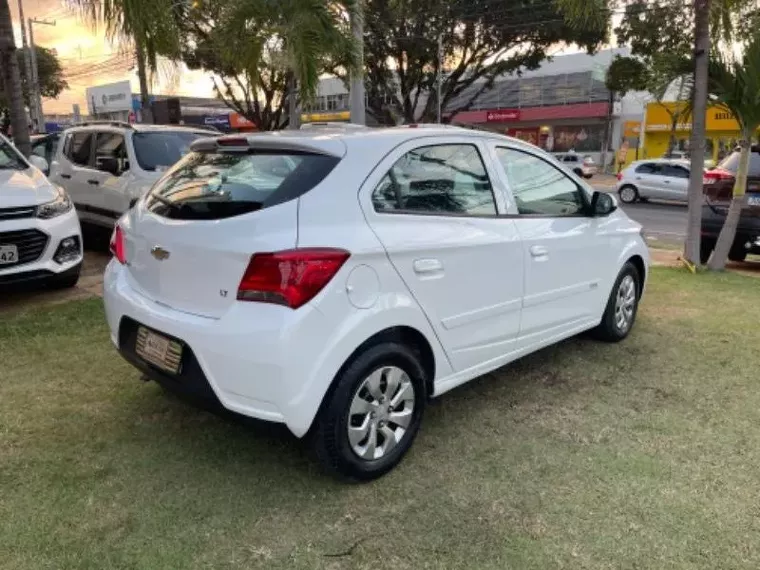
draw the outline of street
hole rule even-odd
[[[650,202],[648,203],[639,203],[622,206],[623,210],[633,219],[642,224],[647,240],[654,241],[681,243],[686,236],[687,209],[685,205]]]

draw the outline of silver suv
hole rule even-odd
[[[171,125],[134,125],[118,122],[89,122],[67,129],[63,134],[50,168],[49,179],[64,188],[71,198],[82,221],[110,228],[120,216],[160,178],[163,173],[189,151],[190,144],[198,138],[212,136],[219,132],[206,130],[201,127],[187,127]]]

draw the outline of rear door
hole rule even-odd
[[[241,148],[235,151],[212,151],[191,153],[178,163],[120,223],[125,235],[127,250],[127,272],[130,284],[148,298],[183,312],[215,318],[220,317],[235,300],[240,281],[253,254],[291,249],[297,244],[298,197],[319,184],[340,159],[335,156],[309,153],[301,149],[296,151]],[[270,169],[272,155],[287,157],[290,170]]]
[[[502,357],[510,351],[519,331],[523,284],[523,251],[514,221],[499,215],[504,209],[504,199],[490,165],[486,149],[479,140],[461,137],[413,140],[399,147],[381,162],[363,186],[361,196],[368,222],[386,249],[390,260],[431,323],[456,370],[464,370]]]
[[[92,185],[88,183],[92,171],[90,164],[95,135],[94,131],[87,130],[68,133],[65,140],[62,155],[51,172],[51,180],[60,185],[67,191],[80,213],[86,211],[88,205],[95,200],[95,191]]]

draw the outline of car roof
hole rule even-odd
[[[245,139],[248,146],[257,146],[318,152],[339,157],[345,156],[348,147],[357,147],[372,153],[376,158],[379,153],[385,154],[395,147],[408,141],[426,139],[436,139],[442,137],[460,136],[475,139],[508,142],[511,146],[533,151],[542,150],[535,146],[515,138],[505,136],[493,132],[447,125],[427,124],[391,127],[359,129],[325,128],[235,134],[209,139],[202,139],[192,144],[195,150],[208,149],[212,143]]]
[[[92,121],[70,126],[66,130],[66,132],[88,130],[111,130],[122,131],[145,132],[188,132],[208,134],[208,136],[217,136],[221,133],[202,126],[184,125],[131,124],[114,121]]]

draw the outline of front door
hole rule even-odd
[[[662,164],[659,178],[662,179],[662,198],[677,201],[687,201],[688,192],[689,170],[684,166],[677,164]]]
[[[510,352],[519,332],[523,287],[523,250],[514,220],[497,216],[503,209],[503,193],[494,189],[494,179],[489,174],[484,157],[487,150],[478,140],[465,137],[438,137],[430,142],[413,141],[399,148],[382,162],[363,186],[361,198],[368,222],[384,246],[394,267],[424,311],[440,340],[455,370],[459,371],[497,360]]]
[[[587,215],[589,197],[587,192],[561,170],[539,156],[522,149],[494,145],[493,149],[508,184],[514,209],[514,220],[524,246],[525,274],[525,291],[520,336],[529,342],[582,327],[600,317],[600,289],[607,261],[613,252],[599,236],[603,231],[598,220]]]

